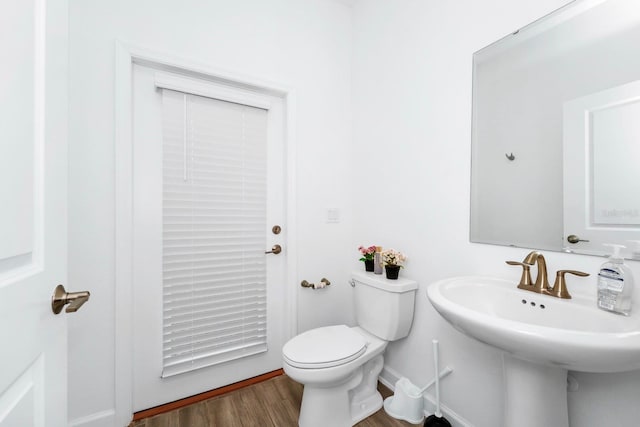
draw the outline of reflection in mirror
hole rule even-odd
[[[635,0],[578,0],[479,51],[474,54],[471,207],[471,241],[521,247],[591,254],[606,254],[602,243],[618,243],[634,248],[628,240],[640,240],[640,119],[640,56],[637,52],[640,41],[640,8]]]

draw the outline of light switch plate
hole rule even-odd
[[[329,223],[339,223],[340,221],[340,210],[337,208],[327,208],[326,211],[326,222]]]

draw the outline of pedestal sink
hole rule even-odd
[[[604,373],[640,369],[640,313],[626,317],[598,310],[595,301],[579,296],[566,300],[517,289],[517,283],[497,278],[470,276],[446,279],[431,284],[426,291],[434,308],[455,328],[468,336],[502,350],[505,381],[505,402],[504,427],[537,427],[541,426],[568,427],[566,384],[568,370]]]

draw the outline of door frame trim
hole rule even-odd
[[[297,334],[297,288],[294,284],[297,276],[296,177],[296,144],[295,131],[296,93],[291,87],[238,72],[221,69],[173,54],[144,48],[115,40],[115,100],[114,105],[115,131],[114,135],[115,161],[115,243],[114,248],[115,270],[115,295],[114,312],[115,316],[114,383],[115,425],[128,425],[133,414],[133,332],[132,328],[133,308],[133,245],[133,207],[132,108],[132,73],[134,64],[141,64],[168,71],[181,71],[198,77],[234,85],[283,98],[285,112],[285,131],[286,202],[285,211],[288,232],[285,241],[287,256],[285,280],[286,291],[284,332],[286,341]]]

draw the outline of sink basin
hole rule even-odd
[[[589,372],[618,372],[640,369],[640,319],[638,315],[627,317],[599,310],[594,301],[579,297],[565,300],[518,289],[511,281],[485,277],[470,276],[441,280],[428,287],[427,294],[435,309],[458,330],[471,337],[505,351],[517,357],[528,361],[562,367],[566,369]]]
[[[599,310],[594,301],[579,296],[566,300],[518,289],[517,282],[478,276],[450,278],[433,283],[427,289],[427,295],[435,309],[455,328],[470,337],[503,350],[504,394],[503,426],[533,427],[544,426],[565,427],[569,426],[566,389],[568,370],[605,373],[640,369],[640,316],[638,312],[627,317]]]

